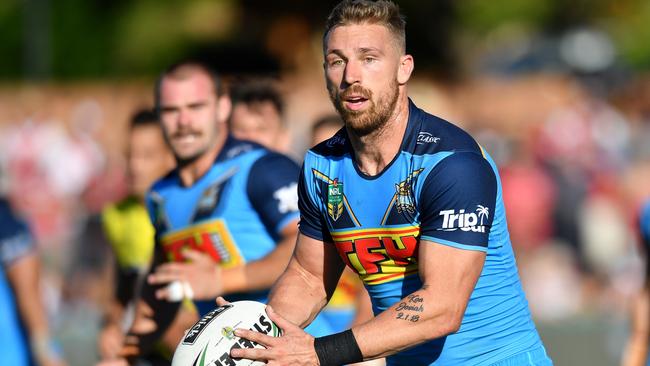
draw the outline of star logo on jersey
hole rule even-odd
[[[328,191],[327,198],[327,207],[328,215],[335,221],[340,217],[343,212],[343,183],[338,181],[338,178],[335,178],[327,187]]]

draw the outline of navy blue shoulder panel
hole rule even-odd
[[[7,265],[11,263],[15,260],[22,257],[33,249],[34,245],[33,239],[26,223],[15,214],[8,201],[4,199],[0,199],[0,264]]]
[[[343,156],[347,154],[350,154],[352,150],[347,133],[347,130],[343,126],[336,134],[330,138],[318,144],[309,150],[320,156],[335,156],[333,157]]]
[[[276,240],[280,238],[280,233],[283,227],[293,215],[297,218],[298,206],[298,196],[297,191],[299,174],[299,166],[292,160],[286,156],[275,152],[268,152],[254,162],[249,173],[246,190],[251,203],[260,217],[267,230]]]
[[[420,196],[419,203],[421,215],[421,235],[429,240],[441,239],[444,241],[469,246],[487,247],[490,230],[495,214],[498,185],[495,174],[490,164],[482,155],[471,152],[458,152],[447,157],[437,164],[426,178]]]
[[[255,142],[246,140],[240,140],[229,134],[223,146],[217,157],[215,162],[218,162],[226,160],[232,159],[245,153],[255,150],[263,149],[266,150],[265,147]]]
[[[479,146],[473,138],[465,131],[459,127],[443,119],[425,112],[414,105],[413,101],[409,101],[409,121],[407,129],[402,145],[402,150],[417,155],[433,154],[438,152],[451,151],[455,152],[466,151],[482,154]]]

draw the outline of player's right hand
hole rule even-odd
[[[226,300],[221,296],[219,296],[216,298],[216,302],[218,306],[222,306],[226,305],[231,303],[230,302]]]
[[[282,331],[282,337],[274,337],[251,330],[241,328],[235,329],[235,335],[249,340],[262,345],[266,348],[231,348],[230,355],[234,358],[244,358],[264,362],[270,366],[281,365],[312,366],[316,366],[320,364],[314,348],[314,338],[302,329],[281,316],[274,311],[271,306],[267,306],[266,311],[269,317]]]

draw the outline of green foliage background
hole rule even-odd
[[[308,2],[292,0],[270,2],[254,0],[4,0],[0,2],[0,80],[56,80],[116,78],[153,75],[172,60],[207,49],[226,55],[233,49],[258,49],[264,55],[264,35],[273,17],[289,15],[303,17],[311,26],[312,32],[319,32],[328,11],[337,1]],[[600,27],[611,35],[623,64],[635,70],[650,69],[650,2],[643,0],[458,0],[417,1],[404,0],[398,2],[407,15],[409,27],[409,48],[418,55],[419,66],[450,74],[466,54],[462,50],[483,45],[494,32],[507,26],[530,35],[559,33],[574,26],[587,25]],[[231,55],[236,58],[240,53],[235,52]]]

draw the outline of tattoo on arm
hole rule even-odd
[[[397,312],[396,320],[397,319],[413,322],[417,322],[421,319],[419,313],[422,313],[424,310],[424,299],[416,294],[408,295],[404,301],[400,302],[395,309]]]

